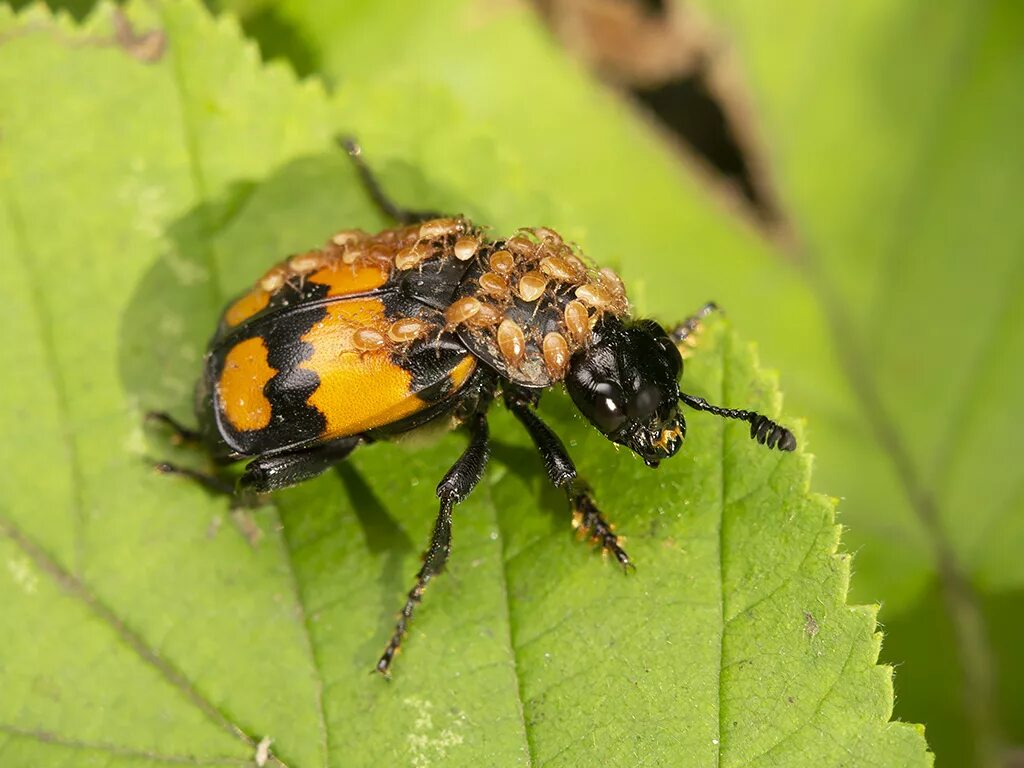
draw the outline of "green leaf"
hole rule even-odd
[[[1003,765],[1008,744],[1024,744],[1020,617],[1024,608],[1024,564],[1018,554],[1024,535],[1024,468],[1017,457],[1024,398],[1024,335],[1017,311],[1024,294],[1024,220],[1019,216],[1024,155],[1016,150],[1024,111],[1024,7],[1005,0],[935,4],[869,2],[834,6],[793,1],[769,8],[760,2],[710,0],[704,4],[720,25],[750,87],[783,201],[803,246],[798,255],[827,317],[854,396],[830,412],[793,397],[815,426],[822,482],[851,500],[844,513],[858,556],[856,596],[885,597],[884,621],[895,641],[888,658],[905,659],[900,712],[929,724],[937,752],[954,765]]]
[[[380,444],[359,452],[337,472],[285,492],[247,518],[231,515],[227,502],[147,469],[150,456],[202,463],[141,429],[145,409],[169,406],[185,419],[206,338],[225,299],[284,254],[316,244],[340,227],[381,225],[332,139],[339,130],[357,131],[389,187],[416,204],[469,211],[500,228],[540,222],[569,224],[581,208],[624,214],[571,232],[598,258],[634,251],[631,273],[662,266],[673,242],[655,222],[695,200],[692,187],[671,175],[654,141],[545,47],[531,20],[518,12],[464,20],[479,83],[462,90],[403,79],[350,85],[332,101],[315,81],[299,83],[281,66],[263,67],[230,19],[212,20],[191,1],[129,4],[130,34],[112,6],[102,6],[80,27],[32,7],[19,17],[0,9],[0,279],[6,290],[0,318],[11,344],[0,422],[0,522],[1,752],[10,765],[240,765],[253,761],[260,740],[273,737],[273,759],[290,766],[388,764],[843,765],[929,765],[921,729],[891,722],[891,670],[878,666],[874,610],[846,606],[849,558],[838,553],[832,502],[809,491],[810,457],[767,452],[748,439],[742,426],[694,415],[686,452],[654,473],[588,429],[559,395],[542,407],[624,534],[640,570],[627,578],[572,539],[564,499],[547,487],[539,461],[504,411],[494,411],[495,458],[487,480],[456,512],[454,559],[420,610],[391,684],[367,673],[385,641],[435,515],[434,485],[461,449],[461,435],[450,435],[430,447]],[[604,196],[586,176],[552,190],[543,167],[523,160],[474,96],[515,82],[523,67],[480,29],[501,30],[551,87],[535,106],[599,125],[593,136],[552,149],[546,159],[565,167],[585,161],[611,133],[634,153],[594,171],[616,193]],[[685,379],[694,394],[777,413],[781,402],[773,378],[759,371],[752,351],[722,322],[710,323]],[[409,43],[436,29],[395,24]],[[747,242],[749,234],[728,231],[719,242]],[[403,42],[381,27],[377,46]]]
[[[850,4],[709,0],[685,6],[711,53],[712,80],[740,120],[785,216],[786,237],[759,237],[718,206],[663,153],[648,151],[651,139],[614,121],[596,120],[533,63],[551,61],[555,54],[503,14],[468,3],[413,14],[382,2],[336,4],[284,0],[260,5],[244,22],[265,49],[358,92],[390,87],[398,99],[423,87],[449,87],[466,98],[461,108],[502,134],[503,153],[517,153],[554,199],[550,220],[574,228],[600,258],[623,259],[622,269],[645,305],[668,316],[713,297],[741,328],[758,328],[765,355],[785,371],[791,411],[807,415],[822,485],[844,498],[843,517],[857,560],[856,600],[883,600],[889,659],[900,664],[899,714],[929,723],[936,748],[953,765],[991,766],[1024,741],[1020,638],[1024,599],[1022,467],[1016,448],[1024,403],[1024,337],[1016,310],[1022,298],[1024,225],[1019,214],[1024,155],[1015,150],[1024,109],[1021,5],[1011,0]],[[519,184],[521,176],[497,163],[473,166],[479,184],[465,178],[459,186],[487,200],[493,179]],[[384,134],[384,145],[403,146],[423,128],[397,120],[380,127],[367,119],[367,132]],[[519,64],[513,75],[488,53],[500,37],[502,53]],[[378,45],[371,31],[386,25],[401,45]],[[580,169],[592,169],[598,182],[577,190]],[[523,212],[505,200],[494,216]]]

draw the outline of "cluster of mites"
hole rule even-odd
[[[324,248],[300,254],[269,270],[257,285],[268,294],[274,294],[286,284],[328,267],[332,271],[346,265],[355,271],[365,267],[391,277],[395,271],[423,270],[431,260],[453,258],[464,263],[477,258],[482,271],[473,294],[455,300],[444,313],[446,331],[462,327],[493,330],[496,344],[507,364],[515,370],[522,364],[527,353],[527,335],[521,325],[506,315],[517,300],[539,308],[543,296],[553,300],[561,313],[561,331],[551,331],[533,341],[542,353],[545,367],[554,381],[564,377],[571,354],[588,343],[597,320],[606,312],[619,316],[628,313],[628,303],[623,283],[614,270],[589,268],[572,245],[565,243],[558,233],[546,227],[523,229],[505,241],[489,242],[463,217],[433,219],[416,225],[386,230],[374,236],[360,230],[346,230],[334,235]],[[386,328],[358,327],[351,340],[357,352],[373,352],[428,336],[437,326],[417,317],[394,320]]]

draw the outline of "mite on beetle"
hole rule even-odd
[[[196,395],[197,430],[186,429],[165,413],[150,413],[184,440],[202,443],[218,463],[249,461],[235,488],[224,479],[164,463],[156,466],[162,472],[185,475],[218,492],[269,492],[315,477],[349,455],[359,445],[388,439],[440,420],[469,429],[469,445],[437,486],[440,508],[423,563],[376,669],[386,675],[429,581],[443,569],[450,553],[452,512],[481,479],[489,456],[487,411],[497,396],[524,426],[540,454],[551,482],[567,494],[575,523],[626,569],[633,564],[576,472],[561,440],[534,411],[543,390],[563,384],[579,411],[612,442],[629,447],[651,467],[679,452],[687,427],[679,405],[749,423],[751,437],[771,448],[792,452],[797,444],[792,432],[757,412],[719,407],[681,391],[682,347],[689,344],[711,304],[668,332],[651,319],[632,319],[623,283],[610,269],[595,269],[553,230],[543,227],[522,230],[510,238],[492,240],[465,218],[403,210],[386,197],[352,141],[344,143],[372,200],[399,225],[373,235],[355,229],[337,233],[323,248],[296,255],[269,269],[252,288],[227,306],[208,348]]]

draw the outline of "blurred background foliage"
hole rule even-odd
[[[693,209],[650,211],[636,226],[657,226],[659,217],[687,235],[671,257],[686,265],[684,285],[630,268],[629,241],[609,240],[605,253],[618,260],[640,306],[676,302],[680,316],[710,298],[723,304],[743,333],[758,340],[764,360],[781,371],[788,412],[806,417],[811,449],[817,456],[815,487],[840,497],[845,546],[856,553],[852,602],[882,602],[883,660],[896,665],[897,717],[924,724],[940,766],[1024,766],[1024,513],[1024,470],[1016,440],[1024,415],[1024,222],[1020,181],[1024,176],[1024,6],[1012,0],[862,0],[856,3],[737,0],[538,0],[532,8],[504,0],[444,0],[437,3],[293,0],[208,0],[214,10],[236,13],[267,59],[285,59],[300,75],[321,77],[356,116],[369,100],[389,99],[394,121],[360,136],[367,146],[409,163],[458,162],[417,143],[416,94],[439,87],[461,95],[458,105],[478,128],[469,141],[487,141],[490,126],[512,144],[493,147],[494,167],[462,169],[465,175],[493,173],[492,184],[543,189],[556,206],[560,182],[592,173],[592,210],[620,216],[623,191],[602,185],[604,167],[630,163],[630,143],[599,125],[553,119],[540,108],[551,95],[526,66],[514,81],[478,66],[473,49],[498,45],[511,57],[569,57],[579,64],[579,88],[601,88],[663,143],[665,169],[693,189]],[[524,158],[535,173],[529,180],[502,177],[503,154]],[[50,2],[81,18],[92,2]]]

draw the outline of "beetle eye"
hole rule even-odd
[[[631,417],[642,419],[647,419],[655,412],[662,399],[661,392],[657,386],[647,383],[638,392],[630,404],[628,410]]]
[[[665,358],[669,363],[675,376],[678,376],[682,369],[683,364],[681,355],[679,350],[675,343],[667,336],[660,336],[655,340],[660,349],[664,352]]]
[[[597,426],[605,433],[612,433],[625,422],[626,416],[622,393],[618,387],[608,382],[600,382],[593,387],[592,394],[592,400],[593,406],[592,417]]]

